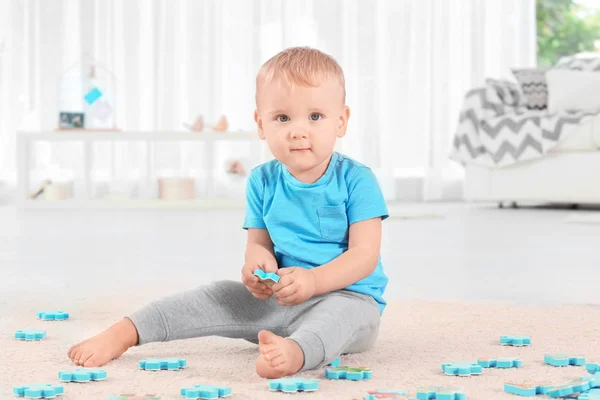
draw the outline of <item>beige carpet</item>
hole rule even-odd
[[[558,383],[585,375],[583,367],[556,368],[544,365],[542,360],[545,353],[572,352],[585,355],[589,361],[600,360],[600,306],[520,307],[496,305],[411,302],[391,304],[385,312],[379,341],[374,349],[367,353],[342,357],[343,364],[371,366],[374,378],[366,382],[331,381],[321,379],[319,391],[294,397],[319,399],[357,399],[368,389],[406,389],[413,396],[417,385],[451,385],[464,389],[469,400],[516,399],[503,391],[503,382],[507,380],[539,379]],[[232,399],[280,399],[290,395],[267,392],[267,382],[254,375],[255,346],[241,341],[213,338],[206,338],[159,344],[153,344],[134,349],[105,367],[109,377],[106,381],[81,384],[65,384],[65,400],[104,399],[124,391],[153,392],[160,394],[162,399],[180,399],[179,390],[185,386],[203,383],[230,385],[234,392]],[[70,345],[96,332],[143,302],[124,295],[120,298],[88,299],[68,308],[73,318],[64,322],[40,322],[35,319],[35,312],[47,307],[48,298],[45,303],[31,300],[7,309],[0,317],[3,334],[0,339],[0,355],[3,367],[0,371],[0,399],[10,399],[12,386],[28,383],[58,383],[57,371],[73,368],[65,354]],[[489,357],[514,356],[522,358],[524,365],[521,369],[502,370],[488,369],[480,376],[463,378],[446,376],[441,371],[441,363],[456,360],[473,361],[482,356]],[[187,360],[189,368],[176,372],[149,372],[138,370],[137,361],[149,357],[181,357]],[[12,339],[15,331],[28,327],[45,327],[49,333],[47,339],[40,342],[22,342]],[[533,346],[525,348],[504,347],[498,344],[502,334],[531,334]],[[323,378],[323,371],[313,371],[302,375],[313,378]]]

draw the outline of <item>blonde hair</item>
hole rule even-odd
[[[292,47],[284,50],[274,56],[264,63],[257,74],[256,83],[256,96],[258,97],[259,88],[263,85],[268,84],[278,79],[282,80],[290,85],[317,86],[324,80],[333,79],[338,81],[343,91],[343,100],[345,103],[345,80],[343,70],[334,58],[316,49],[308,47]]]

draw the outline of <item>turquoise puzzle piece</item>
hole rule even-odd
[[[554,386],[554,387],[547,391],[547,395],[554,398],[570,396],[576,393],[584,392],[590,390],[590,381],[577,380]]]
[[[328,366],[337,367],[341,365],[341,362],[339,357],[337,358],[331,362]]]
[[[90,105],[97,101],[103,95],[101,91],[96,87],[95,87],[89,91],[84,97],[85,101]]]
[[[266,284],[267,286],[271,286],[274,284],[279,282],[280,278],[276,273],[272,273],[272,272],[267,273],[260,269],[256,269],[253,274],[259,278],[259,280]]]
[[[585,359],[583,356],[568,354],[548,354],[544,356],[544,361],[545,363],[556,367],[560,367],[572,365],[579,366],[585,365]]]
[[[46,336],[46,330],[41,330],[29,328],[30,329],[21,330],[17,330],[15,334],[15,339],[20,340],[31,341],[35,341],[42,340],[47,337]]]
[[[499,358],[497,359],[478,359],[478,363],[481,367],[486,368],[517,368],[522,366],[522,360],[515,358]]]
[[[462,390],[455,388],[450,387],[432,386],[422,387],[417,388],[416,396],[418,400],[428,400],[432,399],[439,400],[466,400],[466,394]]]
[[[43,398],[53,398],[64,393],[64,387],[59,385],[45,384],[35,384],[33,385],[28,385],[13,387],[13,394],[19,397],[23,397],[36,399]]]
[[[407,392],[402,390],[371,390],[373,391],[368,391],[364,399],[365,400],[377,400],[381,399],[398,400],[408,400]]]
[[[139,361],[139,368],[149,371],[168,370],[175,370],[182,369],[187,367],[187,363],[185,359],[169,358],[161,359],[153,358],[148,359]]]
[[[581,380],[586,380],[590,382],[590,387],[593,388],[600,388],[600,371],[598,372],[597,372],[592,375],[586,376],[581,378]]]
[[[500,341],[502,345],[519,346],[517,347],[523,346],[527,346],[531,344],[531,340],[529,336],[520,336],[508,335],[504,335],[500,337]]]
[[[526,381],[522,382],[509,382],[504,384],[504,391],[508,393],[514,394],[527,397],[531,397],[535,396],[539,394],[547,394],[555,385],[545,383]]]
[[[600,400],[600,389],[591,389],[590,391],[580,394],[577,399],[580,400]]]
[[[449,375],[466,376],[474,375],[478,375],[482,373],[482,368],[479,364],[464,362],[453,362],[451,363],[446,363],[442,364],[442,370],[445,374]]]
[[[268,387],[270,391],[280,391],[286,393],[301,392],[299,391],[307,392],[314,391],[318,390],[319,384],[318,379],[291,378],[283,378],[279,379],[268,380]]]
[[[108,400],[160,400],[160,397],[157,396],[153,394],[146,394],[142,395],[132,394],[119,394],[121,395],[117,395],[109,396]]]
[[[600,372],[600,364],[596,363],[587,363],[586,365],[586,369],[590,374],[594,374],[598,372]]]
[[[107,379],[107,372],[101,369],[91,369],[79,368],[75,370],[61,371],[58,373],[58,377],[61,382],[80,382],[99,381]]]
[[[343,379],[356,381],[361,380],[368,379],[372,378],[372,372],[370,368],[366,367],[355,367],[340,366],[336,367],[327,367],[325,370],[325,374],[328,379],[332,379],[337,380]]]
[[[216,399],[229,396],[232,394],[232,390],[230,387],[210,385],[203,384],[199,384],[192,387],[186,388],[181,388],[181,396],[183,396],[187,399]]]
[[[37,313],[37,318],[42,320],[45,321],[53,320],[60,321],[65,320],[69,318],[69,314],[60,310],[55,310],[57,311],[42,311]]]

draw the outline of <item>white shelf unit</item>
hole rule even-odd
[[[242,208],[245,200],[219,196],[214,195],[214,165],[215,143],[225,141],[247,141],[250,145],[255,146],[261,160],[264,160],[264,147],[256,132],[233,131],[229,132],[220,132],[134,131],[77,131],[63,130],[61,131],[20,131],[17,135],[18,189],[17,202],[22,209],[64,209],[109,208],[176,209],[217,209]],[[206,182],[207,194],[190,201],[168,201],[148,198],[117,200],[108,199],[104,200],[94,199],[92,195],[93,144],[100,142],[120,142],[144,142],[146,151],[146,178],[151,180],[153,168],[152,164],[153,144],[157,142],[189,142],[202,141],[205,145],[204,163],[207,173]],[[81,199],[72,199],[57,201],[47,201],[43,199],[29,199],[32,189],[30,184],[32,145],[37,142],[80,142],[83,146],[83,181],[85,197]]]

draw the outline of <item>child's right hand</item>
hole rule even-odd
[[[269,261],[256,263],[246,263],[242,269],[242,282],[247,288],[253,296],[260,299],[267,300],[273,295],[273,292],[269,286],[259,281],[258,277],[254,275],[254,271],[261,269],[266,272],[277,272],[278,268],[277,262],[274,259]]]

